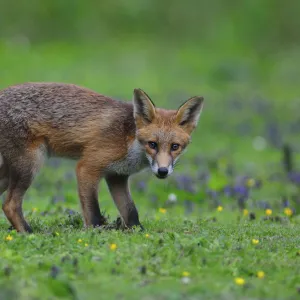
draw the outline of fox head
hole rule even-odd
[[[196,96],[189,99],[176,110],[167,110],[156,108],[154,104],[146,93],[140,89],[135,89],[133,101],[134,113],[134,117],[137,131],[135,136],[145,150],[146,156],[149,161],[153,173],[159,178],[165,178],[172,173],[176,162],[188,145],[191,138],[191,134],[196,127],[203,107],[203,97]]]

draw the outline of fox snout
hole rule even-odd
[[[158,178],[163,179],[169,176],[173,171],[173,160],[171,156],[167,153],[157,153],[156,157],[153,159],[152,164],[152,170],[153,172]]]
[[[170,165],[166,167],[158,167],[156,163],[155,163],[153,167],[152,168],[153,173],[155,174],[157,178],[162,179],[167,178],[173,171],[173,167],[174,166]]]
[[[162,168],[158,168],[157,175],[158,178],[165,178],[167,177],[169,172],[168,168],[164,167],[160,167]]]

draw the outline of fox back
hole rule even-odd
[[[68,84],[44,83],[31,83],[10,87],[0,92],[0,152],[2,148],[14,152],[15,146],[27,148],[34,147],[43,142],[49,155],[76,158],[81,156],[85,148],[97,144],[109,144],[109,148],[113,147],[115,140],[117,152],[126,146],[126,136],[134,137],[135,129],[132,104],[117,101],[83,88]]]

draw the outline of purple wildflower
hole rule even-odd
[[[234,192],[232,187],[228,185],[223,188],[223,192],[226,197],[230,197],[232,196]]]
[[[236,195],[241,197],[248,198],[249,192],[247,188],[248,187],[246,187],[242,185],[237,185],[234,187],[234,191]]]
[[[147,186],[145,182],[144,181],[140,181],[138,182],[136,187],[138,191],[143,192],[146,190]]]
[[[179,190],[183,190],[191,193],[195,193],[194,182],[192,177],[187,175],[180,174],[175,177],[176,185]]]
[[[288,199],[287,198],[283,198],[282,203],[283,207],[286,208],[290,206],[290,203]]]
[[[300,173],[298,172],[291,172],[293,173],[289,173],[288,177],[290,181],[296,184],[300,184]]]

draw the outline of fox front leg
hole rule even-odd
[[[132,199],[129,188],[129,181],[128,183],[129,176],[119,175],[110,175],[105,178],[112,197],[120,213],[123,222],[126,228],[130,228],[134,226],[138,226],[143,230],[143,226],[140,224],[138,212]]]
[[[78,162],[76,170],[78,185],[78,191],[80,199],[83,214],[84,218],[84,222],[86,227],[92,226],[93,227],[101,226],[106,224],[106,218],[101,214],[98,199],[98,185],[101,178],[101,171],[94,168],[88,161],[82,160]]]

